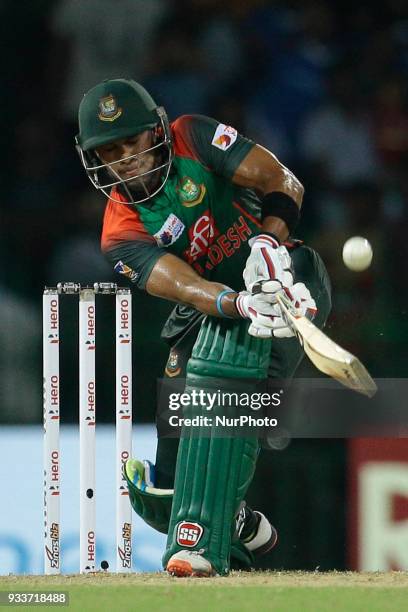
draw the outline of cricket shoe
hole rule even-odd
[[[258,556],[263,555],[270,551],[276,544],[278,539],[278,535],[276,529],[270,523],[263,513],[253,510],[247,506],[245,500],[241,504],[240,509],[236,517],[236,528],[237,534],[240,540],[244,545],[253,555]]]
[[[178,577],[210,577],[215,575],[215,572],[210,562],[202,556],[202,551],[200,550],[196,551],[180,550],[170,558],[167,564],[166,570],[170,575]]]

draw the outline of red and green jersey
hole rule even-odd
[[[193,115],[180,117],[170,125],[174,146],[174,159],[169,177],[164,187],[153,199],[139,205],[126,205],[126,198],[115,191],[115,198],[121,198],[123,205],[109,199],[105,212],[102,237],[102,248],[118,272],[126,276],[143,289],[158,258],[169,252],[185,260],[202,276],[210,280],[221,282],[237,290],[243,289],[242,271],[249,253],[248,239],[259,229],[260,202],[253,191],[233,185],[232,178],[237,168],[253,146],[253,142],[238,134],[235,129],[203,116]]]

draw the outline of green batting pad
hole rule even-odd
[[[232,538],[235,526],[234,518],[254,474],[258,452],[258,439],[240,437],[240,431],[229,428],[229,437],[219,437],[219,433],[213,428],[188,428],[184,427],[180,442],[177,459],[174,496],[166,551],[163,560],[164,567],[175,552],[182,549],[199,550],[212,564],[217,573],[224,575],[229,573]],[[187,392],[204,390],[214,392],[214,388],[222,391],[240,388],[248,393],[256,389],[256,383],[266,377],[269,362],[270,340],[254,339],[247,334],[248,323],[241,321],[227,321],[207,317],[203,322],[187,368]],[[213,417],[221,413],[227,416],[237,416],[239,408],[235,405],[227,409],[215,406],[212,412]],[[185,416],[192,417],[203,412],[201,407],[188,406],[184,412]]]
[[[231,438],[193,438],[181,439],[176,473],[176,486],[169,528],[168,546],[163,560],[164,566],[172,554],[183,548],[202,551],[204,557],[210,560],[217,573],[224,575],[228,573],[230,565],[231,540],[234,528],[234,517],[254,474],[258,449],[257,439]],[[193,545],[188,544],[179,534],[193,523],[191,536]]]
[[[248,321],[222,320],[210,317],[206,317],[202,324],[187,367],[187,373],[200,376],[239,379],[262,379],[266,378],[272,341],[252,337],[247,332],[249,325]]]
[[[133,509],[146,523],[158,531],[167,534],[170,517],[173,498],[173,490],[169,489],[160,489],[152,487],[145,487],[144,490],[134,484],[130,479],[125,468],[124,475],[126,479],[128,487],[130,501]],[[136,462],[140,464],[140,473],[143,477],[144,469],[144,465],[140,462]]]
[[[159,532],[167,534],[168,532],[173,496],[173,490],[147,487],[143,490],[130,479],[125,468],[124,475],[126,479],[128,487],[130,501],[133,509],[147,524]],[[238,568],[247,568],[253,566],[253,555],[236,537],[233,542],[231,548],[231,556],[234,560],[234,566]],[[137,470],[143,478],[144,468],[142,462],[135,460],[131,460],[139,465]]]

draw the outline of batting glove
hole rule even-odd
[[[311,295],[309,290],[304,283],[297,283],[291,287],[284,289],[286,296],[291,300],[293,307],[297,312],[297,316],[305,316],[312,321],[316,315],[318,310],[315,301]],[[295,336],[290,326],[287,325],[282,315],[280,306],[277,307],[281,320],[277,319],[273,333],[273,336],[277,338],[286,338]],[[253,286],[254,295],[263,296],[268,295],[268,293],[275,293],[275,285],[273,281],[262,281]],[[282,320],[284,324],[282,325]]]
[[[238,312],[242,318],[251,320],[251,324],[248,329],[248,333],[252,336],[262,338],[269,338],[276,336],[277,332],[282,333],[285,329],[288,334],[289,329],[281,314],[280,307],[275,303],[270,303],[276,299],[274,295],[275,289],[271,292],[265,291],[254,295],[244,291],[240,292],[235,300],[235,304]],[[287,337],[278,335],[277,337]]]
[[[285,246],[280,246],[279,242],[272,236],[268,234],[261,234],[249,240],[251,248],[251,252],[247,260],[243,275],[245,283],[246,289],[251,292],[255,284],[263,280],[273,281],[275,284],[270,286],[270,293],[276,292],[280,290],[284,287],[290,287],[293,285],[292,264],[291,258]],[[274,292],[271,288],[274,287]]]

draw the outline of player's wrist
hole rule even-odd
[[[215,303],[217,311],[220,316],[224,318],[236,318],[235,297],[238,294],[232,289],[225,289],[220,292],[217,297]]]

